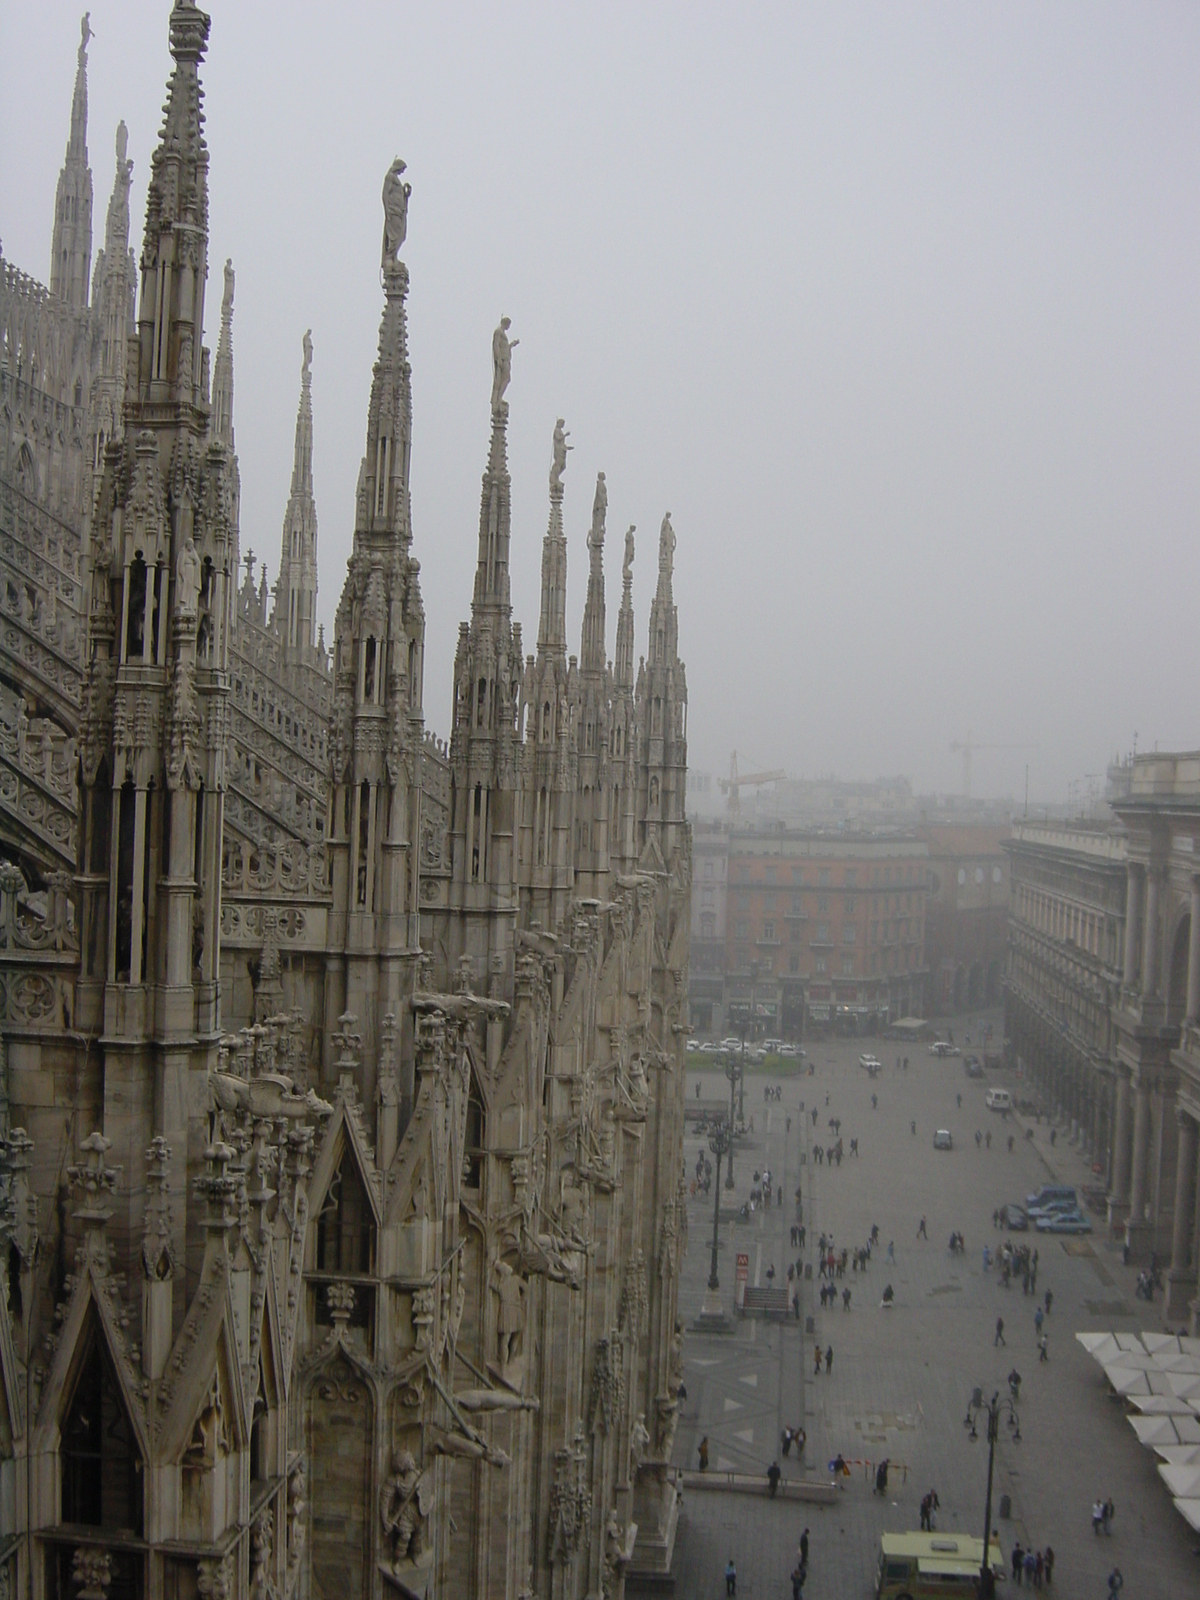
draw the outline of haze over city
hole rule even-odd
[[[1200,315],[1197,308],[1200,18],[1192,7],[606,7],[602,9],[256,5],[214,6],[215,51],[205,77],[212,181],[209,335],[215,340],[222,260],[235,261],[236,427],[242,479],[242,543],[274,567],[288,485],[301,334],[312,326],[321,616],[328,638],[349,545],[367,385],[378,329],[379,176],[395,153],[409,162],[414,539],[428,612],[445,624],[462,614],[469,592],[488,422],[489,336],[501,312],[512,317],[513,595],[531,646],[553,420],[564,415],[574,448],[566,478],[572,636],[577,638],[594,472],[608,472],[612,530],[638,524],[635,603],[646,614],[658,523],[669,507],[679,538],[676,581],[690,691],[691,766],[724,771],[731,746],[795,774],[907,772],[919,789],[957,789],[956,737],[1031,747],[976,757],[976,794],[1022,794],[1052,800],[1129,745],[1194,746],[1193,544],[1200,505]],[[44,264],[78,29],[78,0],[0,5],[0,232],[10,259]],[[162,4],[94,4],[89,148],[103,207],[117,118],[129,124],[136,237],[157,125],[137,87],[167,69]],[[427,682],[448,684],[452,628],[430,640]],[[608,543],[610,616],[618,599],[614,540]],[[450,706],[431,696],[429,725],[446,728]]]

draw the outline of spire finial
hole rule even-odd
[[[412,185],[401,180],[407,164],[398,157],[393,160],[385,177],[383,188],[384,229],[382,252],[382,269],[386,277],[400,266],[399,253],[406,239],[408,206]]]
[[[550,486],[552,491],[559,490],[561,495],[562,477],[567,465],[567,452],[575,448],[566,443],[569,433],[565,428],[563,418],[558,417],[553,433],[553,448],[552,465],[550,471]]]
[[[507,316],[502,316],[492,338],[493,380],[491,407],[494,415],[500,413],[503,406],[503,414],[507,416],[507,404],[503,398],[511,379],[511,352],[519,343],[519,339],[510,339],[508,332],[512,320]]]

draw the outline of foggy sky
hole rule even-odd
[[[211,165],[208,342],[215,348],[224,257],[235,262],[235,422],[242,481],[241,540],[277,573],[305,328],[312,326],[321,617],[329,644],[350,541],[380,313],[381,179],[395,154],[408,161],[413,525],[427,618],[425,721],[448,735],[457,622],[468,616],[489,425],[490,333],[503,312],[519,340],[509,392],[513,609],[534,649],[553,419],[564,415],[575,447],[566,476],[570,634],[577,652],[587,566],[585,539],[597,468],[608,474],[608,653],[613,650],[623,529],[636,522],[637,653],[643,653],[660,518],[672,510],[692,768],[724,770],[735,745],[743,763],[854,777],[904,771],[921,789],[957,790],[962,772],[952,738],[1037,746],[975,755],[976,794],[1022,793],[1055,801],[1119,750],[1200,746],[1195,676],[1200,413],[1200,10],[1183,6],[464,6],[216,0],[204,80]],[[0,0],[0,235],[8,258],[47,281],[54,189],[67,138],[81,0]],[[135,159],[131,243],[140,250],[146,180],[169,69],[166,1],[92,0],[89,147],[95,182],[94,249],[101,247],[119,117]]]

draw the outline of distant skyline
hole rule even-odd
[[[921,792],[961,791],[960,739],[974,739],[973,793],[1020,797],[1065,803],[1069,786],[1132,748],[1198,748],[1196,531],[1200,523],[1200,10],[1182,5],[814,6],[405,7],[213,2],[205,86],[210,165],[209,345],[216,347],[223,260],[235,262],[235,422],[241,470],[241,544],[277,571],[305,328],[313,328],[314,471],[320,531],[320,614],[328,643],[343,579],[379,320],[380,185],[394,155],[408,162],[413,523],[427,618],[425,720],[448,734],[456,627],[469,612],[488,421],[491,331],[503,312],[519,340],[509,389],[513,608],[533,649],[553,419],[564,416],[574,448],[566,475],[569,627],[576,651],[586,583],[586,531],[597,469],[607,472],[609,654],[619,598],[620,536],[635,521],[638,654],[644,651],[659,521],[669,507],[678,539],[675,576],[694,768],[723,774],[730,754],[801,776],[906,773]],[[6,259],[47,280],[54,192],[67,134],[81,4],[0,2],[0,233]],[[166,0],[98,0],[91,7],[89,152],[94,175],[94,249],[101,244],[119,117],[134,161],[131,243],[140,248],[147,172],[169,68]]]

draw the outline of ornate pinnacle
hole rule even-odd
[[[84,1226],[84,1252],[97,1272],[107,1272],[107,1253],[103,1237],[104,1229],[113,1209],[104,1202],[105,1195],[114,1191],[121,1169],[107,1166],[104,1158],[113,1143],[96,1130],[79,1146],[86,1156],[84,1162],[68,1166],[67,1173],[73,1188],[79,1192],[83,1204],[73,1214]]]
[[[339,1053],[336,1063],[337,1073],[355,1073],[359,1067],[362,1038],[355,1028],[357,1018],[355,1014],[347,1011],[339,1017],[339,1029],[332,1035],[332,1040]]]
[[[163,1280],[173,1272],[174,1260],[171,1238],[171,1222],[169,1168],[171,1150],[164,1137],[160,1135],[154,1138],[145,1153],[147,1190],[143,1247],[143,1264],[148,1277]]]

